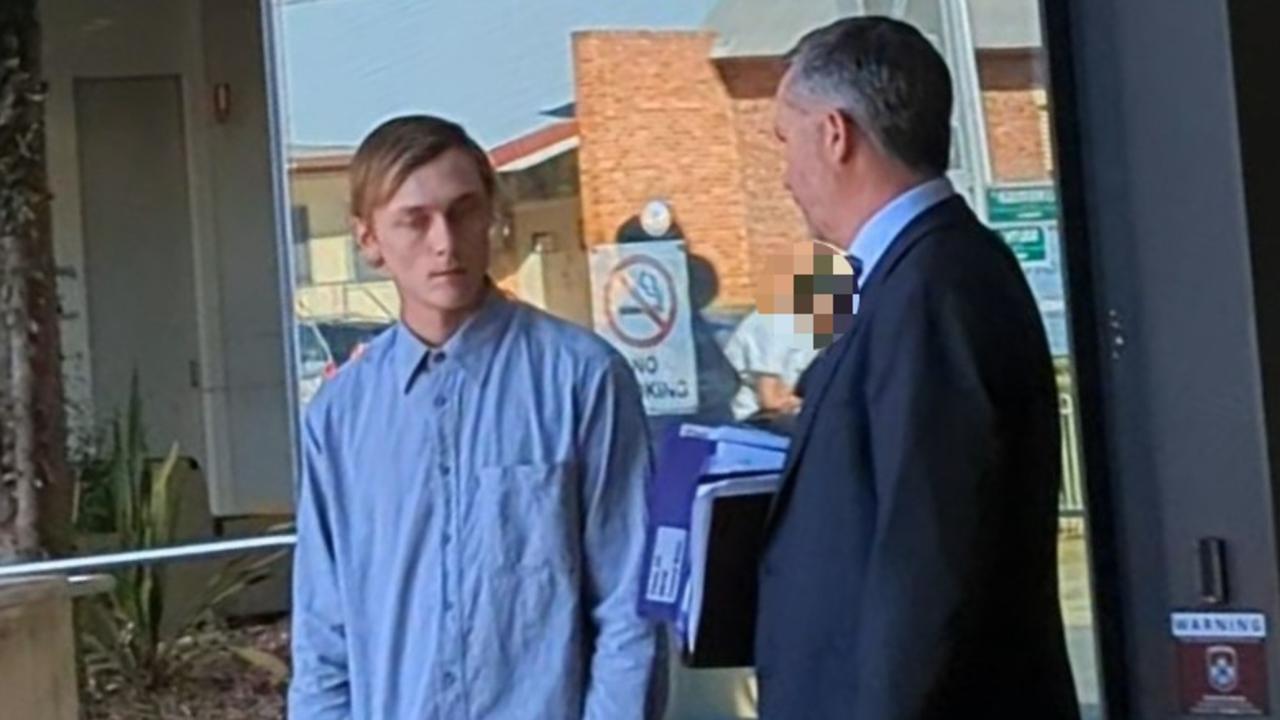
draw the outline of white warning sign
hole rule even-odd
[[[693,413],[698,409],[697,370],[689,302],[686,250],[682,241],[653,241],[633,244],[598,246],[591,253],[591,276],[595,330],[612,344],[629,362],[641,387],[646,412],[650,415],[676,415]]]

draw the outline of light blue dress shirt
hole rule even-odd
[[[375,340],[361,358],[342,370],[313,400],[304,423],[305,467],[299,493],[293,629],[294,680],[289,692],[290,717],[302,720],[341,718],[360,720],[562,719],[623,720],[652,716],[648,695],[659,657],[655,630],[635,613],[645,529],[644,485],[650,469],[649,445],[638,387],[624,360],[595,335],[492,291],[480,312],[436,352],[400,324]]]
[[[865,287],[872,276],[876,265],[909,224],[926,211],[955,194],[953,186],[946,177],[939,177],[920,184],[898,196],[878,211],[859,229],[849,248],[850,254],[861,263],[859,287]]]

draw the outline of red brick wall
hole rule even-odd
[[[694,32],[608,32],[578,32],[573,39],[577,118],[582,136],[579,152],[584,239],[588,246],[614,241],[616,229],[652,198],[664,198],[669,202],[693,252],[707,258],[719,273],[720,293],[716,303],[734,302],[750,295],[749,262],[744,229],[744,206],[730,100],[710,58],[714,35]]]
[[[755,287],[768,288],[766,274],[779,272],[779,268],[770,263],[770,258],[786,252],[789,246],[809,240],[803,216],[783,186],[783,155],[781,146],[774,133],[774,94],[785,68],[778,58],[742,58],[717,61],[718,69],[732,99],[734,129],[742,168],[740,172],[745,205],[745,229],[748,250],[752,258],[751,281]]]
[[[1048,180],[1052,174],[1052,157],[1049,138],[1044,76],[1045,60],[1043,53],[1029,50],[980,51],[978,66],[988,133],[988,141],[994,178],[998,181],[1019,181]]]

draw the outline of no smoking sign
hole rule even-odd
[[[678,302],[675,283],[670,273],[660,262],[646,255],[632,255],[618,263],[608,277],[604,291],[605,313],[610,327],[621,341],[636,348],[646,349],[658,346],[672,333],[678,314]]]
[[[653,241],[633,244],[600,246],[592,250],[591,263],[594,327],[629,363],[640,387],[646,411],[649,415],[676,415],[694,412],[698,409],[697,370],[689,303],[687,258],[682,241]]]

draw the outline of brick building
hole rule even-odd
[[[693,253],[707,258],[719,274],[718,306],[739,307],[753,305],[754,288],[767,268],[761,260],[806,237],[801,215],[782,186],[782,149],[773,134],[773,96],[784,69],[779,55],[724,56],[716,50],[723,41],[713,30],[694,32],[640,32],[588,31],[573,36],[577,120],[581,134],[579,151],[583,239],[588,246],[613,241],[616,229],[650,198],[663,198],[673,209]],[[977,48],[977,62],[991,176],[998,183],[1044,181],[1052,172],[1042,50],[1034,47]]]

